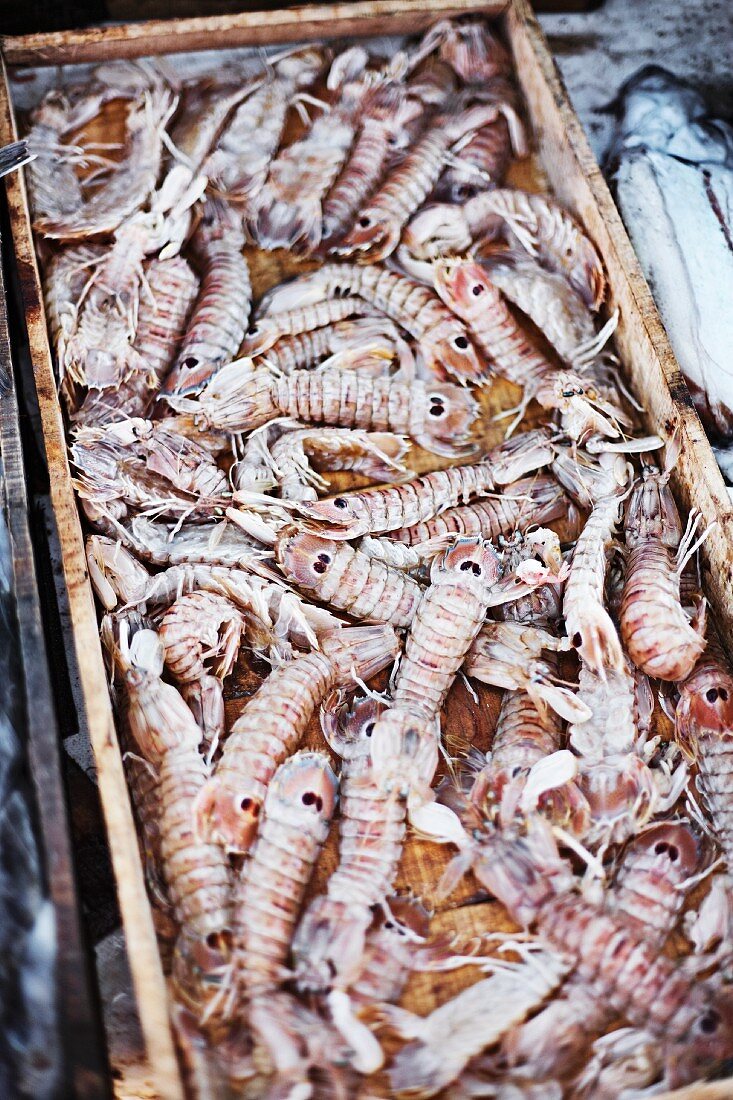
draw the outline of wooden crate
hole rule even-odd
[[[45,66],[248,45],[271,45],[317,39],[406,33],[417,34],[443,16],[478,13],[497,18],[512,49],[536,146],[539,169],[557,195],[581,221],[598,248],[609,274],[610,308],[620,311],[616,342],[632,388],[646,407],[646,427],[667,438],[676,433],[683,448],[672,485],[684,510],[699,508],[706,523],[718,521],[702,552],[706,586],[721,624],[728,630],[733,622],[733,512],[729,497],[615,207],[526,0],[367,0],[358,3],[125,25],[2,40],[3,66]],[[70,479],[62,415],[57,396],[24,184],[19,174],[8,185],[15,254],[20,277],[49,468],[53,471],[51,493],[64,553],[64,567],[86,715],[97,763],[100,788],[141,1020],[159,1093],[166,1100],[183,1096],[182,1084],[169,1025],[166,989],[139,857],[134,824],[108,696],[93,599],[86,571],[81,525]],[[474,744],[487,746],[498,697],[487,690],[478,709],[460,688],[452,694],[449,716]],[[466,933],[502,924],[501,907],[486,902],[442,911],[435,917],[435,929],[455,927]],[[407,852],[407,879],[426,891],[448,858],[438,849],[412,841]],[[460,975],[440,975],[440,989],[422,976],[408,990],[409,1006],[426,1010],[466,980]],[[0,108],[0,141],[10,140],[17,130],[6,73]],[[694,1086],[673,1095],[693,1098],[731,1096],[731,1081]],[[325,867],[333,866],[334,850],[326,851]],[[238,683],[239,694],[249,686],[244,676]],[[237,701],[231,700],[228,714],[236,713]]]

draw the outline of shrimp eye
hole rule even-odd
[[[310,791],[306,791],[302,796],[302,803],[307,806],[310,806],[316,803],[317,797],[314,792]]]
[[[459,567],[461,571],[467,571],[471,569],[473,564],[470,560],[466,560],[461,563]]]
[[[717,689],[711,687],[706,693],[706,698],[710,703],[714,703],[718,698],[719,693]]]
[[[334,506],[339,509],[343,509],[347,508],[348,504],[347,500],[342,497],[336,497],[333,502]]]
[[[368,228],[371,224],[371,219],[368,215],[364,215],[360,217],[358,223],[360,227],[364,228]]]
[[[313,571],[319,574],[324,574],[327,570],[327,565],[320,561],[316,561],[313,565]]]
[[[655,846],[654,850],[656,854],[667,854],[670,861],[671,862],[675,863],[679,856],[679,850],[673,845],[671,845],[666,842],[661,841]]]
[[[719,697],[723,702],[726,702],[728,698],[728,693],[726,689],[720,688],[722,689],[718,689]]]
[[[580,648],[582,641],[582,637],[580,632],[576,632],[573,636],[571,642],[572,640],[572,645],[576,648]]]
[[[183,366],[189,369],[195,368],[198,364],[198,359],[195,357],[187,357],[183,362]]]
[[[249,327],[248,331],[248,335],[255,335],[259,330],[259,323],[254,323]]]
[[[572,398],[575,394],[574,388],[569,390],[562,390],[562,398]]]
[[[386,921],[384,924],[384,928],[390,930],[394,928],[395,927],[393,922],[391,921]]]
[[[475,576],[479,576],[482,574],[482,570],[481,566],[477,563],[473,563],[472,569]]]
[[[471,289],[472,294],[477,297],[484,292],[484,287],[480,284],[474,284]]]
[[[469,342],[467,337],[461,335],[454,339],[454,343],[455,347],[461,350],[466,350],[469,346]]]
[[[429,414],[436,417],[443,416],[445,412],[445,408],[443,400],[440,396],[434,395],[430,397],[430,403]]]
[[[720,1022],[720,1016],[715,1010],[708,1010],[701,1018],[699,1022],[699,1028],[704,1034],[711,1035],[717,1030]]]
[[[367,738],[371,737],[375,727],[375,722],[371,722],[366,725],[364,732]]]

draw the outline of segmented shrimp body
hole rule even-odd
[[[592,345],[596,335],[592,313],[580,296],[567,282],[562,275],[547,271],[536,259],[515,252],[501,252],[483,261],[492,283],[505,297],[522,311],[539,328],[562,358],[572,366],[583,362],[583,349]]]
[[[461,141],[488,123],[495,121],[499,113],[499,105],[474,105],[462,111],[437,117],[400,164],[393,170],[359,216],[354,227],[335,250],[338,254],[351,257],[355,255],[374,260],[383,260],[393,252],[399,243],[403,227],[432,191],[443,170],[448,152]]]
[[[669,470],[661,473],[654,467],[646,465],[642,471],[641,483],[634,489],[627,506],[626,521],[626,543],[628,550],[625,582],[619,615],[622,638],[630,657],[638,667],[651,676],[667,680],[681,680],[690,674],[705,646],[705,606],[703,601],[692,623],[681,606],[679,571],[672,556],[680,547],[682,531],[678,510],[668,486]],[[683,561],[686,548],[686,542],[682,547]]]
[[[723,850],[730,870],[733,865],[733,718],[733,677],[728,662],[716,640],[712,638],[692,672],[678,687],[680,697],[675,712],[675,730],[677,742],[690,760],[695,762],[697,768],[696,785],[706,805],[713,830]]]
[[[263,248],[287,247],[296,252],[309,253],[317,249],[321,242],[323,227],[322,201],[339,175],[355,139],[359,113],[368,109],[365,102],[375,77],[365,69],[369,56],[361,46],[355,46],[336,56],[328,76],[327,87],[338,95],[330,107],[315,119],[301,138],[280,152],[270,165],[269,175],[260,195],[258,215],[252,231]]]
[[[591,309],[597,309],[605,295],[605,278],[599,256],[592,244],[569,214],[554,200],[547,196],[510,189],[497,189],[478,194],[461,205],[434,204],[415,214],[405,233],[404,241],[411,254],[419,259],[434,259],[440,256],[464,254],[479,240],[489,240],[504,236],[512,247],[519,247],[537,259],[545,267],[562,275]]]
[[[150,580],[150,575],[147,569],[118,541],[98,535],[90,535],[86,541],[86,554],[89,576],[97,596],[106,611],[114,610],[119,603],[126,605],[135,605],[144,601],[144,592]]]
[[[649,941],[647,927],[641,931],[620,914],[611,913],[568,891],[568,867],[560,860],[548,833],[543,830],[543,848],[533,852],[534,843],[493,833],[479,849],[472,863],[478,879],[504,902],[513,918],[523,925],[534,925],[542,940],[574,961],[577,980],[593,992],[593,997],[634,1026],[646,1028],[660,1043],[666,1083],[672,1088],[698,1078],[728,1057],[733,1039],[732,991],[722,987],[720,975],[702,980],[681,961],[674,961],[661,954],[657,945]]]
[[[121,675],[125,698],[125,720],[136,751],[156,775],[155,793],[148,791],[147,800],[154,798],[157,818],[157,836],[152,837],[171,910],[180,930],[174,960],[174,980],[178,994],[197,1012],[203,1011],[218,985],[228,961],[231,920],[231,887],[228,861],[219,846],[200,839],[194,831],[193,805],[208,777],[208,769],[199,751],[201,732],[191,712],[176,689],[160,680],[164,656],[158,637],[150,630],[138,630],[129,646],[124,630],[117,640],[109,623],[103,624],[103,638]]]
[[[102,253],[100,246],[80,244],[71,246],[52,255],[44,267],[44,300],[51,341],[55,351],[59,383],[63,385],[66,368],[68,344],[75,332],[78,319],[80,299],[91,270],[99,259]],[[63,391],[67,397],[70,395],[65,385]]]
[[[417,899],[398,896],[386,898],[386,905],[378,912],[375,924],[367,933],[366,944],[360,972],[349,988],[349,996],[355,1004],[366,1006],[397,1003],[413,970],[422,969],[428,958],[434,956],[427,944],[430,920],[427,911]]]
[[[78,429],[71,449],[72,459],[78,473],[75,483],[87,517],[101,531],[114,537],[122,534],[119,523],[131,509],[150,508],[163,515],[193,515],[200,519],[220,507],[231,495],[224,475],[207,452],[197,444],[180,436],[161,423],[153,429],[148,421],[131,420],[97,428],[85,427]],[[209,497],[209,491],[224,493],[223,497]]]
[[[298,369],[309,369],[318,365],[325,359],[333,357],[335,362],[377,375],[390,373],[395,360],[399,360],[400,368],[408,374],[414,374],[414,358],[408,344],[400,334],[396,325],[387,318],[364,316],[338,321],[304,332],[280,337],[267,351],[255,357],[256,365],[268,365],[277,372],[288,373]],[[363,309],[365,314],[369,308],[365,302]]]
[[[556,482],[550,478],[534,477],[502,487],[501,494],[447,509],[427,521],[392,532],[391,537],[408,545],[415,545],[439,536],[450,534],[478,535],[491,540],[518,530],[522,530],[531,524],[545,524],[564,517],[568,511],[569,503],[559,490]]]
[[[472,333],[498,373],[509,380],[533,392],[553,368],[546,358],[532,345],[508,309],[500,292],[492,283],[480,265],[472,261],[457,261],[449,263],[439,262],[435,265],[435,286],[442,299],[469,325]]]
[[[351,681],[354,677],[369,678],[392,661],[397,651],[397,641],[391,626],[349,627],[324,634],[320,640],[320,649],[303,655],[274,670],[263,683],[232,727],[216,771],[199,800],[197,818],[202,832],[215,838],[231,851],[247,852],[254,838],[262,805],[270,781],[279,763],[295,749],[317,707],[334,687]]]
[[[200,266],[202,276],[201,289],[174,366],[163,388],[163,393],[187,393],[199,391],[224,363],[231,361],[236,354],[246,331],[251,305],[251,288],[248,264],[242,253],[245,241],[240,219],[233,209],[217,198],[207,198],[200,222],[190,244]]]
[[[310,990],[345,989],[362,974],[367,931],[373,920],[373,906],[382,903],[392,890],[404,844],[406,807],[404,801],[390,798],[373,779],[371,761],[371,737],[383,706],[369,698],[357,701],[347,713],[339,696],[329,699],[322,713],[322,725],[330,745],[342,758],[339,858],[337,868],[328,879],[327,892],[312,901],[301,921],[293,943],[299,987]]]
[[[246,999],[248,1024],[261,1051],[255,1051],[259,1064],[265,1054],[267,1072],[276,1074],[276,1087],[306,1089],[310,1067],[327,1068],[330,1060],[344,1060],[343,1044],[334,1041],[325,1023],[281,989],[287,974],[286,963],[294,927],[311,873],[326,838],[337,800],[337,781],[325,755],[314,752],[297,753],[278,768],[266,797],[260,832],[235,895],[234,941],[238,979]]]
[[[321,476],[320,470],[346,470],[363,475],[376,482],[387,482],[408,471],[400,461],[409,446],[402,437],[386,432],[365,432],[341,428],[318,428],[286,432],[270,447],[270,455],[277,477],[281,498],[293,500],[318,500],[318,489],[328,488],[328,481]]]
[[[370,304],[358,296],[347,296],[342,298],[319,301],[259,316],[247,333],[242,345],[243,355],[262,356],[286,337],[305,336],[310,335],[313,350],[328,346],[326,342],[327,333],[319,334],[319,330],[328,328],[345,319],[372,315],[374,311]],[[296,347],[302,356],[307,345],[302,341]]]
[[[460,260],[434,263],[435,285],[441,297],[468,325],[477,342],[497,372],[525,389],[521,410],[532,396],[543,408],[560,410],[564,430],[572,439],[580,439],[590,431],[614,438],[620,435],[617,422],[626,423],[626,418],[621,409],[606,400],[596,385],[567,370],[557,370],[529,340],[508,308],[500,292],[492,283],[482,267],[473,261]]]
[[[323,524],[323,534],[338,540],[401,530],[430,520],[448,509],[470,501],[473,497],[485,495],[546,464],[552,457],[547,435],[541,432],[528,432],[489,452],[480,463],[436,471],[396,486],[373,488],[301,505],[302,512],[309,518]]]
[[[173,565],[149,579],[140,601],[154,607],[168,607],[188,593],[210,593],[225,600],[239,610],[246,621],[248,641],[255,650],[265,650],[269,644],[276,646],[280,652],[287,651],[286,643],[291,642],[301,648],[317,648],[319,635],[340,627],[341,621],[324,609],[308,604],[277,579],[274,573],[261,577],[248,570],[224,565],[187,563],[183,565]],[[226,615],[226,605],[215,604]]]
[[[637,682],[630,662],[625,657],[622,669],[606,670],[603,676],[592,670],[581,660],[577,697],[589,708],[590,717],[581,724],[571,724],[569,728],[569,746],[579,757],[579,784],[591,807],[593,819],[583,841],[592,848],[600,844],[621,843],[637,832],[659,808],[665,776],[650,769],[643,755],[642,748],[650,723],[653,702],[647,683]]]
[[[144,266],[147,291],[141,296],[133,345],[140,366],[117,386],[98,391],[91,390],[73,416],[74,423],[100,427],[119,420],[146,415],[162,381],[172,365],[179,346],[180,335],[198,291],[198,281],[189,264],[181,256],[165,260],[153,260]]]
[[[502,826],[508,826],[514,817],[527,809],[523,804],[524,792],[535,768],[561,749],[563,742],[563,722],[555,710],[545,708],[541,712],[529,694],[521,690],[510,690],[504,694],[490,753],[473,786],[471,796],[479,805],[485,805],[489,816],[496,814]],[[581,836],[587,830],[589,815],[587,803],[573,782],[568,783],[562,771],[557,785],[539,795],[538,808],[558,824]],[[557,672],[549,661],[550,677]]]
[[[265,799],[259,833],[236,892],[234,930],[237,966],[247,997],[252,998],[282,984],[285,965],[298,914],[311,872],[327,835],[336,804],[338,784],[326,755],[314,752],[299,752],[281,765],[274,774]]]
[[[315,273],[279,288],[268,297],[268,309],[270,313],[291,308],[304,303],[353,295],[367,300],[404,328],[419,343],[428,367],[440,377],[445,377],[445,372],[462,381],[486,381],[485,369],[464,325],[431,289],[412,279],[377,265],[343,264],[325,265]]]
[[[661,949],[675,926],[692,879],[702,864],[702,847],[687,823],[671,821],[650,827],[633,840],[623,853],[614,882],[603,901],[606,911],[636,930],[654,948]],[[576,1066],[591,1037],[602,1032],[613,1020],[614,1012],[578,974],[571,974],[555,1000],[531,1021],[512,1031],[504,1038],[500,1056],[512,1067],[511,1074],[535,1078],[564,1077]]]
[[[31,115],[32,124],[26,138],[28,152],[34,155],[26,167],[34,218],[34,227],[43,229],[45,225],[66,224],[77,217],[84,202],[83,186],[75,165],[89,163],[90,159],[83,148],[66,144],[63,139],[86,121],[77,117],[80,105],[71,94],[55,89],[46,94]],[[101,108],[105,97],[98,87],[84,98],[92,116]]]
[[[406,573],[364,554],[344,541],[335,542],[301,530],[286,528],[278,537],[275,549],[277,561],[286,579],[322,603],[347,613],[360,621],[390,623],[397,628],[409,626],[422,593],[421,586]]]
[[[252,216],[272,159],[279,147],[289,106],[294,97],[314,83],[325,64],[326,56],[322,50],[309,46],[278,59],[272,64],[266,80],[242,101],[234,112],[204,164],[204,170],[217,190],[243,206],[246,218]]]
[[[477,196],[463,205],[463,212],[473,240],[482,235],[485,227],[492,233],[496,231],[498,218],[502,233],[507,234],[511,243],[516,242],[530,254],[536,256],[544,266],[563,275],[591,309],[598,309],[605,295],[606,282],[600,258],[592,243],[577,223],[557,201],[545,195],[529,193],[513,189],[498,189]]]
[[[297,371],[279,378],[266,368],[251,367],[251,361],[236,361],[222,369],[201,394],[197,402],[182,407],[202,415],[210,426],[231,431],[241,431],[254,429],[281,415],[307,422],[374,431],[388,431],[408,435],[425,448],[437,453],[453,456],[469,449],[469,432],[478,411],[477,405],[465,390],[448,383],[405,382],[394,378],[373,378],[355,371],[326,368],[316,372]]]
[[[509,84],[499,78],[479,92],[479,98],[502,104],[502,112],[493,120],[483,125],[471,139],[460,150],[457,163],[449,167],[443,172],[435,192],[435,199],[461,203],[481,192],[499,186],[502,182],[511,161],[514,143],[516,156],[527,156],[527,145],[521,121],[514,109],[515,92]]]
[[[242,616],[233,604],[223,597],[211,593],[193,592],[183,595],[170,606],[160,624],[159,637],[165,651],[166,664],[175,679],[188,683],[200,680],[211,667],[222,681],[230,673],[236,660],[244,627]]]
[[[424,751],[430,753],[431,740],[436,743],[436,722],[453,681],[485,619],[493,588],[500,576],[499,558],[491,545],[478,538],[459,537],[455,544],[435,558],[431,566],[429,585],[416,609],[393,685],[391,706],[376,723],[372,740],[372,762],[380,783],[387,789],[397,789],[409,797],[412,783],[408,765]],[[431,773],[421,777],[423,784],[430,783]],[[437,762],[437,743],[433,767]]]
[[[51,239],[76,240],[113,231],[142,205],[155,187],[162,161],[164,128],[175,106],[175,99],[171,91],[161,83],[148,88],[130,108],[126,119],[125,156],[112,170],[105,184],[92,195],[85,196],[80,204],[70,203],[71,210],[56,209],[53,215],[47,213],[36,219],[36,229]],[[54,164],[54,177],[58,167]]]
[[[339,241],[354,223],[357,214],[381,182],[405,125],[421,113],[414,100],[407,96],[405,87],[392,83],[373,89],[360,121],[360,127],[347,161],[323,203],[323,245],[328,247]]]
[[[615,626],[604,606],[604,591],[607,566],[607,550],[621,517],[621,511],[628,475],[627,464],[619,456],[603,455],[600,466],[595,472],[595,481],[592,487],[584,488],[581,502],[593,501],[592,511],[576,543],[572,558],[570,575],[565,586],[563,606],[567,635],[590,669],[603,675],[607,669],[623,671],[624,661],[621,645]],[[552,468],[571,493],[578,483],[568,479],[557,461]],[[577,473],[581,483],[584,475]]]

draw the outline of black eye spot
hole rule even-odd
[[[315,802],[316,810],[320,813],[323,808],[323,800],[321,796],[317,796]]]
[[[324,574],[327,570],[327,565],[319,560],[316,560],[313,565],[313,571],[319,574]]]
[[[721,688],[719,691],[719,696],[722,701],[726,702],[728,698],[728,693],[726,689]]]
[[[245,812],[249,811],[252,806],[252,798],[246,797],[241,800],[240,806],[241,810]]]
[[[655,846],[654,850],[656,854],[667,854],[670,862],[676,862],[679,857],[679,852],[676,846],[661,841]]]
[[[359,218],[358,225],[363,228],[367,228],[371,225],[371,220],[369,216],[365,215]]]
[[[461,571],[467,571],[472,569],[474,563],[470,560],[466,560],[461,563],[459,567]]]
[[[576,648],[580,647],[582,643],[582,637],[580,632],[576,632],[572,638],[572,645]]]
[[[324,564],[329,564],[331,560],[330,556],[327,553],[323,552],[318,555],[318,561]]]
[[[255,335],[259,330],[259,323],[253,323],[248,330],[248,335]]]
[[[183,361],[183,366],[189,369],[191,369],[197,366],[199,361],[196,357],[188,357]]]
[[[483,293],[485,288],[479,284],[474,284],[472,287],[472,293],[474,296],[478,296]]]
[[[306,791],[302,796],[302,803],[307,806],[313,805],[316,801],[316,795],[311,791]]]
[[[339,509],[343,509],[347,508],[348,504],[347,499],[340,497],[336,497],[333,502],[334,506]]]
[[[472,570],[475,576],[480,576],[482,572],[481,566],[477,563],[472,563]]]
[[[718,690],[714,688],[710,688],[706,693],[706,698],[710,703],[714,703],[718,698]]]
[[[520,766],[517,766],[513,769],[511,774],[512,778],[516,778],[521,772],[521,770],[522,770]]]
[[[394,924],[390,921],[386,921],[384,924],[384,928],[390,930],[394,928]]]
[[[461,350],[466,350],[469,346],[469,342],[466,336],[459,336],[455,338],[454,343],[455,347]]]
[[[717,1030],[720,1022],[720,1016],[715,1010],[708,1010],[701,1018],[699,1022],[699,1028],[704,1034],[711,1035]]]
[[[364,733],[367,738],[371,737],[375,727],[375,722],[371,722],[366,725]]]

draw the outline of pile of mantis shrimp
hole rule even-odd
[[[507,51],[484,20],[444,21],[391,55],[307,45],[188,81],[161,63],[116,63],[46,95],[29,116],[30,191],[49,322],[92,581],[102,609],[101,631],[146,875],[170,986],[173,1023],[192,1095],[289,1097],[632,1098],[724,1074],[733,1052],[733,924],[726,864],[733,859],[733,679],[698,583],[699,515],[684,526],[668,484],[680,444],[639,433],[639,407],[625,390],[609,343],[615,318],[598,319],[607,292],[600,258],[582,229],[552,197],[506,185],[506,173],[529,151]],[[482,708],[490,691],[501,703],[489,751],[480,751],[456,728],[448,695],[467,683]],[[399,1005],[411,974],[461,970],[467,980],[425,1016]],[[471,937],[430,932],[434,914],[460,914],[460,900],[504,910],[503,929]],[[428,898],[398,887],[407,836],[439,867]],[[89,126],[115,101],[123,106],[124,136],[115,146],[88,139]],[[279,272],[254,302],[251,286],[266,261]],[[318,858],[334,823],[326,874]]]

